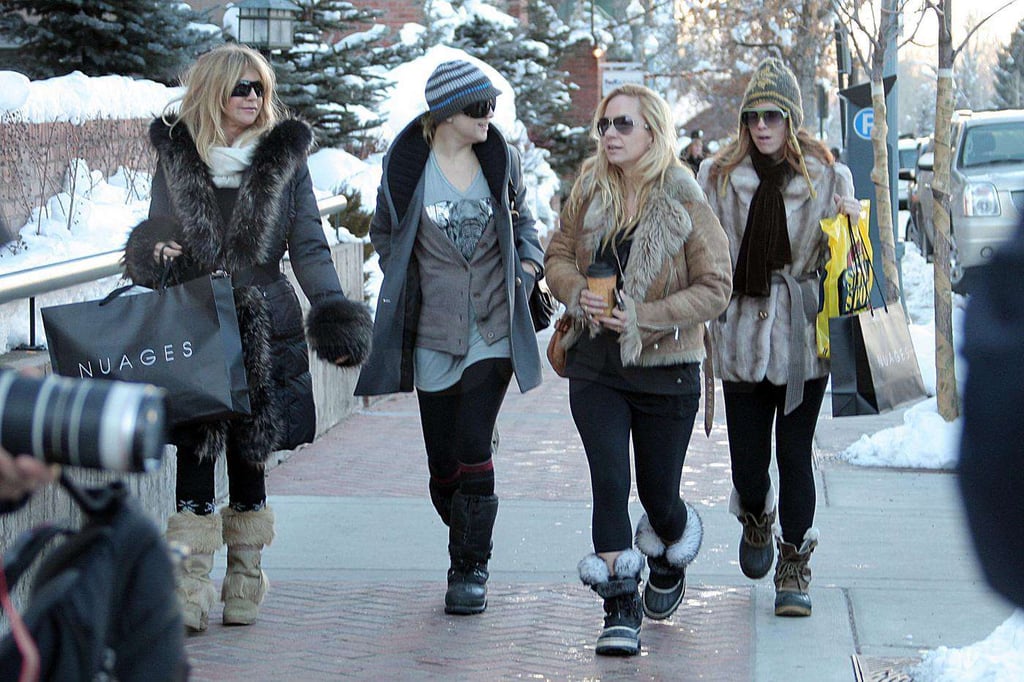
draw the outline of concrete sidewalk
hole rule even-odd
[[[741,527],[727,509],[731,483],[721,395],[710,439],[697,425],[683,476],[683,495],[700,510],[706,528],[703,549],[689,571],[686,599],[671,621],[643,623],[643,655],[628,660],[594,656],[593,648],[603,617],[600,600],[577,580],[576,562],[590,551],[590,486],[585,457],[567,407],[567,383],[549,372],[542,387],[523,395],[512,386],[500,418],[501,448],[495,462],[500,509],[496,526],[487,612],[471,618],[443,614],[448,535],[426,496],[427,471],[414,396],[394,395],[362,410],[269,472],[268,485],[279,537],[265,553],[264,565],[273,585],[257,624],[246,628],[223,628],[217,605],[208,632],[187,641],[196,680],[222,681],[371,679],[378,680],[609,680],[620,679],[820,682],[859,679],[896,680],[924,651],[943,645],[957,648],[983,639],[1010,615],[1012,608],[988,591],[975,564],[952,473],[854,468],[834,456],[862,435],[902,421],[902,414],[832,420],[826,398],[817,438],[818,513],[822,541],[812,560],[814,616],[804,619],[775,618],[771,576],[753,583],[741,576],[735,555]],[[221,553],[214,574],[219,581],[226,563]],[[634,497],[631,512],[635,523],[643,512]]]

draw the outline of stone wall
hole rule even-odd
[[[65,178],[70,162],[74,159],[83,159],[90,170],[100,170],[106,178],[121,168],[132,169],[126,173],[150,172],[155,165],[155,155],[148,140],[148,119],[113,119],[91,120],[79,123],[65,122],[31,123],[20,121],[4,113],[0,118],[0,216],[5,216],[14,231],[25,224],[34,208],[44,205],[54,195],[67,190]]]

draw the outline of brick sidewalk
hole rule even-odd
[[[220,626],[220,604],[214,607],[209,631],[187,641],[195,680],[219,681],[372,679],[377,680],[548,680],[680,679],[751,680],[751,590],[694,583],[673,621],[644,623],[642,656],[629,659],[598,657],[592,652],[603,614],[600,599],[576,581],[553,584],[528,576],[513,585],[494,578],[489,585],[489,609],[479,617],[456,617],[443,614],[443,570],[432,580],[390,582],[386,570],[381,580],[275,580],[256,624],[243,629]],[[406,393],[377,401],[274,468],[267,479],[271,496],[426,498],[427,471],[415,397]],[[501,499],[590,504],[589,475],[583,450],[568,411],[567,383],[549,373],[542,388],[522,395],[512,383],[499,422],[501,442],[496,461],[497,492]],[[717,423],[709,440],[700,426],[695,429],[683,477],[684,496],[703,505],[725,505],[731,488],[724,427]],[[565,572],[575,575],[574,563]]]

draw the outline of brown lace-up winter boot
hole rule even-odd
[[[770,570],[774,559],[773,530],[777,512],[775,488],[771,484],[767,493],[763,509],[754,514],[742,508],[738,492],[733,488],[729,505],[730,512],[738,518],[743,528],[739,546],[739,564],[744,575],[755,580],[764,577]]]
[[[222,512],[223,518],[224,541],[228,547],[227,570],[222,586],[221,598],[225,605],[222,620],[225,625],[250,625],[256,621],[260,607],[269,587],[269,582],[261,567],[261,558],[263,547],[271,543],[274,537],[274,514],[268,506],[260,510],[241,512],[226,507]]]
[[[816,528],[811,528],[806,531],[802,544],[799,548],[778,538],[779,555],[774,578],[776,590],[775,609],[775,616],[811,616],[812,607],[809,589],[811,578],[811,571],[808,564],[811,555],[818,542],[819,535]]]

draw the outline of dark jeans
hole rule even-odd
[[[453,386],[438,392],[417,391],[421,422],[432,485],[448,494],[458,490],[465,495],[494,495],[494,479],[491,444],[497,417],[513,373],[511,360],[504,358],[482,360],[466,368],[460,380]]]
[[[201,515],[212,514],[215,510],[215,461],[208,459],[200,460],[192,449],[184,445],[179,445],[177,450],[176,511],[189,511]],[[265,468],[242,459],[229,447],[225,453],[229,487],[229,501],[231,508],[239,512],[260,510],[266,506]]]
[[[812,465],[812,449],[813,437],[828,377],[805,381],[803,402],[789,415],[783,415],[786,387],[763,381],[757,384],[735,384],[727,382],[723,384],[733,481],[744,510],[754,513],[762,511],[770,483],[769,468],[772,456],[772,430],[774,421],[779,481],[778,516],[785,541],[800,546],[806,531],[813,525],[816,497]]]
[[[631,435],[633,444],[638,496],[657,535],[667,544],[680,539],[686,526],[687,514],[679,492],[682,469],[699,402],[699,395],[658,395],[616,390],[597,383],[570,378],[569,387],[570,408],[585,449],[589,464],[593,496],[592,535],[595,551],[599,553],[620,551],[633,546],[633,533],[628,510],[631,481],[629,450]]]

